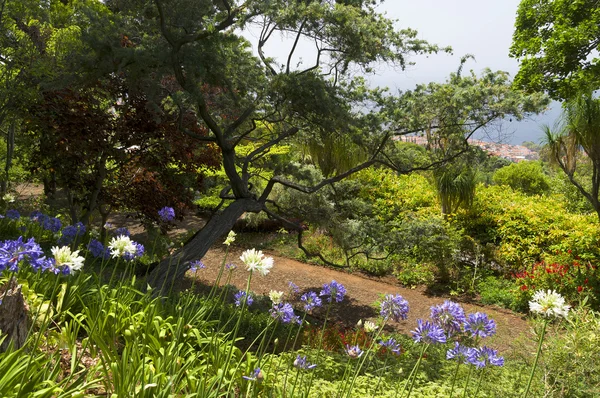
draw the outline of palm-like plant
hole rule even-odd
[[[593,207],[600,220],[600,202],[599,198],[600,184],[600,99],[593,98],[592,93],[584,93],[572,99],[564,105],[563,122],[556,131],[552,131],[548,126],[544,126],[545,140],[551,160],[562,169],[572,183]],[[585,181],[581,173],[576,173],[583,153],[591,165],[591,181]]]

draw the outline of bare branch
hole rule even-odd
[[[292,59],[293,53],[294,53],[300,38],[302,34],[302,31],[307,21],[306,17],[302,22],[298,30],[294,43],[288,56],[286,70],[286,74],[290,74],[290,64]]]

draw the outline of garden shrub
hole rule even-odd
[[[566,247],[590,262],[600,259],[600,233],[595,216],[569,213],[559,198],[549,197],[539,197],[534,201],[522,193],[511,191],[499,186],[479,186],[472,210],[462,212],[454,219],[467,235],[477,240],[483,245],[494,245],[495,249],[490,260],[498,262],[505,272],[514,272],[522,270],[523,266],[544,260],[553,251]]]
[[[559,330],[548,338],[542,365],[545,381],[545,397],[598,397],[600,393],[600,359],[598,355],[600,351],[600,313],[591,310],[589,306],[582,306],[571,311],[564,330]]]
[[[544,174],[541,162],[535,161],[524,161],[517,163],[513,163],[498,170],[494,173],[493,178],[495,184],[508,186],[515,190],[528,195],[543,195],[550,192],[550,178]]]

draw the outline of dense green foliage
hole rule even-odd
[[[515,81],[518,86],[540,91],[547,91],[556,99],[568,99],[583,89],[597,89],[600,83],[598,69],[598,61],[595,57],[599,48],[600,28],[600,15],[597,2],[593,0],[572,1],[568,0],[522,0],[519,5],[510,55],[520,60],[520,69]]]
[[[497,170],[493,177],[494,183],[498,185],[505,185],[529,195],[542,195],[550,192],[550,179],[545,175],[541,162],[527,161],[515,163]]]

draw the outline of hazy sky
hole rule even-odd
[[[415,29],[419,32],[419,37],[433,43],[453,47],[453,55],[443,54],[415,57],[411,58],[416,64],[405,71],[383,71],[370,79],[374,84],[400,89],[412,89],[415,84],[433,81],[443,82],[449,74],[457,69],[461,57],[466,54],[474,55],[475,61],[469,60],[464,67],[465,70],[474,70],[477,74],[486,67],[509,72],[513,78],[518,70],[518,62],[508,56],[519,0],[388,0],[379,8],[391,19],[398,20],[397,26],[401,28],[408,27]],[[560,105],[554,103],[551,110],[528,121],[517,123],[504,123],[503,128],[504,132],[511,133],[505,141],[520,143],[525,140],[537,140],[541,137],[540,123],[552,125],[560,113]]]
[[[463,69],[463,73],[473,69],[478,75],[486,66],[493,70],[504,70],[514,77],[518,69],[518,62],[508,56],[519,0],[388,0],[379,7],[379,11],[386,14],[389,19],[396,20],[397,29],[410,28],[417,30],[420,38],[443,47],[452,46],[453,54],[442,53],[428,56],[412,56],[409,60],[416,64],[403,71],[379,67],[377,75],[367,77],[373,86],[388,86],[392,91],[413,89],[416,84],[445,81],[449,74],[457,70],[462,56],[472,54],[476,60],[468,60]],[[560,113],[560,104],[553,104],[552,109],[543,115],[534,116],[529,120],[518,122],[503,122],[501,128],[488,129],[492,140],[519,144],[526,140],[538,141],[541,136],[541,123],[552,125]],[[282,36],[278,39],[270,40],[266,47],[267,56],[274,56],[278,64],[285,63],[294,39]],[[300,43],[294,54],[292,65],[301,62],[303,68],[313,65],[315,61],[314,45],[310,42]],[[251,30],[248,37],[255,44],[259,34],[259,30]]]

